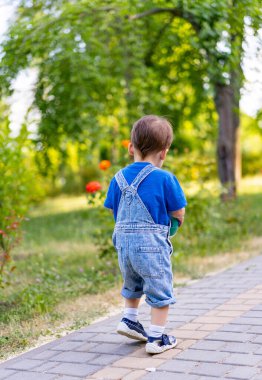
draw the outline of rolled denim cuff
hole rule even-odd
[[[157,301],[152,301],[147,296],[145,300],[148,305],[154,308],[159,308],[163,307],[173,304],[177,303],[175,297],[170,298],[165,300]]]
[[[121,295],[125,298],[129,299],[136,298],[141,298],[143,294],[143,291],[139,291],[133,292],[127,289],[123,288],[121,291]]]

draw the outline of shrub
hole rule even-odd
[[[30,144],[26,128],[23,127],[18,137],[11,137],[11,131],[7,120],[2,121],[0,133],[0,287],[9,283],[9,275],[16,268],[11,263],[11,251],[21,238],[21,224],[25,217],[30,203],[43,195],[42,190],[38,183],[35,171],[28,161]],[[4,271],[6,275],[4,278]]]

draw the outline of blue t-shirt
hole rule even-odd
[[[140,184],[138,188],[138,194],[142,200],[152,217],[155,223],[169,226],[170,218],[169,213],[181,209],[187,205],[186,199],[182,189],[176,177],[169,172],[159,168],[156,170],[152,171]],[[121,196],[121,191],[114,176],[114,178],[111,180],[104,205],[106,208],[113,209],[115,221],[117,217],[117,212]],[[134,162],[134,163],[124,168],[122,172],[128,184],[130,185],[137,175],[149,162]]]

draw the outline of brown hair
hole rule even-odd
[[[144,159],[149,153],[156,152],[160,152],[161,150],[169,148],[173,140],[173,132],[171,123],[163,117],[152,115],[146,115],[134,123],[131,133],[131,141],[135,148],[139,150]]]

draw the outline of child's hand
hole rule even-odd
[[[178,220],[179,222],[179,227],[183,224],[184,220],[185,212],[185,208],[183,208],[176,211],[173,211],[171,214],[172,218],[174,218]]]

